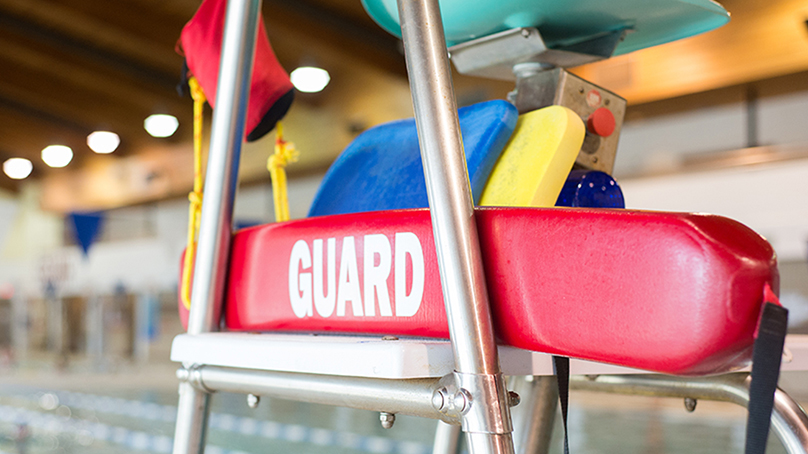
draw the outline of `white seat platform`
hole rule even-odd
[[[171,360],[187,365],[196,364],[248,369],[394,379],[440,377],[453,372],[454,365],[451,345],[448,341],[431,339],[401,339],[385,340],[380,337],[262,333],[225,333],[179,335],[172,341]],[[499,349],[501,367],[506,375],[553,375],[552,355],[503,346]],[[808,335],[789,335],[787,339],[781,371],[808,370]],[[574,359],[570,363],[571,374],[576,375],[649,373],[648,371]]]

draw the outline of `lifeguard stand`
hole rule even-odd
[[[441,420],[435,446],[436,452],[451,453],[461,426],[467,434],[471,453],[533,452],[547,447],[557,398],[553,380],[539,379],[518,384],[522,400],[512,424],[511,407],[519,400],[506,387],[504,375],[552,376],[552,356],[508,347],[496,347],[475,219],[448,62],[447,39],[456,45],[450,50],[460,72],[517,79],[517,90],[513,100],[523,110],[562,102],[565,91],[579,82],[561,70],[545,71],[548,65],[570,66],[684,37],[718,26],[728,19],[722,7],[709,1],[667,2],[682,8],[661,12],[653,8],[660,1],[578,2],[574,8],[563,2],[512,0],[445,3],[447,21],[442,21],[437,0],[365,0],[366,6],[383,27],[403,37],[423,159],[434,235],[451,341],[373,337],[316,336],[285,334],[219,333],[232,230],[232,211],[260,0],[230,0],[227,15],[196,262],[188,333],[175,338],[171,358],[183,364],[177,375],[181,382],[174,454],[203,453],[211,392],[228,391],[380,411],[382,424],[391,424],[396,412]],[[748,378],[743,375],[682,379],[656,375],[631,375],[642,372],[615,366],[572,360],[571,374],[598,375],[597,379],[572,379],[573,387],[606,391],[747,402]],[[808,417],[788,396],[778,391],[775,401],[774,428],[790,453],[808,453]],[[579,166],[610,169],[617,141],[596,140],[580,155]],[[808,341],[796,337],[787,344],[793,358],[782,370],[808,368]],[[621,16],[644,19],[648,22],[610,19]],[[568,30],[586,31],[573,37]]]

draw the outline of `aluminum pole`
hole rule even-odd
[[[512,410],[515,452],[519,454],[527,454],[546,453],[550,451],[550,445],[557,412],[559,398],[557,377],[551,376],[518,376],[510,378],[510,388],[519,394],[522,402]]]
[[[261,8],[261,0],[230,0],[227,6],[215,107],[213,115],[212,128],[198,243],[196,255],[188,329],[188,334],[198,334],[217,330],[221,309],[232,228],[232,215],[241,147],[244,134],[247,103],[251,78],[258,21]],[[181,382],[173,454],[195,454],[204,452],[210,395],[193,387],[186,382]]]
[[[442,421],[438,421],[434,440],[432,454],[456,454],[459,442],[460,431],[460,427],[456,425],[451,425]]]
[[[17,362],[24,362],[28,359],[29,339],[29,310],[25,300],[20,292],[15,292],[11,299],[12,311],[12,324],[11,328],[12,342]]]
[[[434,406],[434,395],[441,385],[441,378],[427,378],[400,380],[373,378],[241,369],[212,366],[199,366],[191,369],[179,369],[178,376],[195,387],[208,392],[226,392],[257,395],[318,404],[329,405],[439,419],[450,424],[460,424],[459,415],[442,413]]]
[[[398,0],[399,15],[429,201],[442,287],[454,354],[458,387],[470,392],[470,406],[463,420],[463,429],[468,435],[471,452],[513,452],[507,394],[501,374],[493,331],[469,182],[439,5],[437,0]]]
[[[696,378],[682,378],[654,375],[599,376],[593,379],[571,376],[570,387],[574,389],[621,394],[687,398],[730,402],[747,407],[749,400],[749,384],[752,378],[747,374],[728,374],[714,377]],[[789,395],[779,388],[775,391],[773,412],[771,418],[772,428],[789,454],[808,454],[808,415]]]

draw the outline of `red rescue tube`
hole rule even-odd
[[[770,245],[755,232],[732,220],[710,215],[595,209],[479,208],[477,219],[497,337],[504,345],[673,374],[718,373],[744,366],[749,360],[765,284],[778,289],[776,258]],[[428,210],[402,210],[321,217],[261,226],[238,232],[233,238],[225,311],[227,329],[239,331],[275,331],[369,333],[448,338],[448,331]]]

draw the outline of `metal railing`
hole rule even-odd
[[[473,453],[513,453],[508,395],[500,369],[494,337],[457,113],[446,44],[437,0],[399,0],[399,11],[431,212],[440,272],[457,370],[451,380],[458,393],[445,396],[449,402],[444,412],[457,411]],[[227,9],[215,111],[213,121],[197,254],[195,265],[188,333],[192,335],[216,330],[221,310],[225,272],[231,235],[232,213],[258,19],[261,0],[230,0]],[[190,379],[181,381],[174,454],[202,453],[204,449],[210,394],[198,383],[195,387]],[[218,386],[239,386],[236,378],[224,370],[208,369],[203,374],[214,374]],[[188,365],[189,377],[202,372]]]

